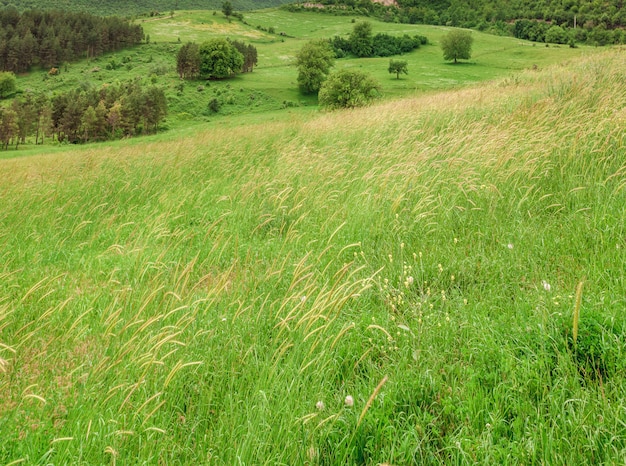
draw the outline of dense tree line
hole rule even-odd
[[[144,15],[152,13],[159,13],[168,14],[172,10],[219,10],[224,0],[135,0],[131,1],[125,0],[100,0],[96,2],[92,0],[1,0],[0,6],[13,3],[22,11],[30,9],[62,9],[70,11],[83,11],[99,15],[114,15],[121,16]],[[231,0],[233,8],[237,10],[253,10],[279,6],[293,0]]]
[[[190,42],[182,46],[179,50],[176,57],[177,71],[181,79],[194,79],[198,78],[211,79],[224,79],[239,73],[251,72],[258,61],[257,49],[253,46],[242,42],[219,38],[209,40],[201,44]]]
[[[470,28],[542,42],[551,42],[553,38],[557,43],[584,42],[601,45],[613,43],[626,43],[626,11],[622,0],[513,0],[506,2],[495,0],[397,0],[398,6],[387,6],[367,0],[318,0],[324,8],[311,8],[318,12],[345,15],[359,14],[373,16],[392,22],[441,25]],[[301,10],[308,7],[302,3],[295,3],[282,7],[291,10]],[[552,31],[553,37],[546,33],[552,26],[557,26],[564,30],[564,36],[557,29]],[[515,27],[517,20],[528,20],[532,25],[525,24]],[[521,29],[528,32],[523,34]]]
[[[355,24],[354,28],[348,38],[337,36],[333,37],[330,41],[332,47],[335,53],[336,57],[341,58],[349,55],[353,55],[357,57],[386,57],[410,52],[429,42],[425,36],[417,35],[412,37],[406,34],[400,37],[393,36],[386,33],[381,33],[373,34],[371,23],[363,21]]]
[[[46,68],[57,66],[64,62],[76,60],[85,57],[91,57],[118,50],[141,42],[144,36],[142,27],[116,17],[99,17],[83,12],[73,13],[69,12],[32,10],[21,13],[12,5],[0,10],[0,69],[5,71],[20,72],[28,71],[34,64]]]
[[[139,79],[115,86],[106,85],[99,89],[77,89],[68,93],[57,94],[49,98],[44,94],[36,94],[28,92],[13,101],[10,107],[0,108],[0,141],[6,150],[11,144],[16,146],[25,142],[27,137],[34,137],[36,144],[42,144],[46,137],[63,142],[77,143],[112,139],[156,132],[160,123],[167,114],[167,101],[163,90],[155,86],[144,88]]]

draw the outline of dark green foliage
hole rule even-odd
[[[469,28],[501,35],[509,35],[533,41],[544,42],[546,31],[554,26],[561,27],[568,36],[573,35],[573,41],[599,45],[626,43],[626,37],[622,32],[626,25],[626,11],[620,0],[610,0],[606,2],[591,2],[584,0],[574,0],[563,2],[559,0],[540,0],[536,2],[499,2],[495,0],[481,0],[477,2],[462,2],[415,0],[398,0],[398,5],[387,6],[374,2],[356,2],[352,0],[320,0],[324,8],[308,8],[301,3],[282,6],[291,11],[309,10],[327,14],[343,15],[362,14],[375,17],[388,22],[417,23]],[[569,39],[559,43],[570,43]]]
[[[298,69],[298,75],[297,79],[300,90],[304,93],[313,94],[318,92],[322,84],[326,78],[334,62],[334,54],[328,41],[320,40],[307,42],[296,55],[296,65]]]
[[[16,77],[14,73],[10,72],[0,72],[0,98],[5,98],[13,94],[16,90]]]
[[[39,65],[44,68],[57,67],[63,62],[72,61],[86,57],[92,57],[140,43],[144,35],[142,27],[116,17],[101,18],[84,12],[77,13],[33,10],[19,14],[15,9],[5,8],[0,11],[0,69],[7,71],[22,72],[28,71],[33,65]]]
[[[546,32],[545,40],[547,43],[566,44],[569,40],[569,36],[567,32],[561,27],[556,25],[549,28]]]
[[[250,44],[246,44],[241,41],[234,40],[236,41],[231,41],[231,43],[239,52],[243,57],[243,63],[241,73],[252,72],[254,67],[258,62],[258,55],[256,47]]]
[[[12,109],[5,112],[3,124],[2,141],[6,149],[10,140],[14,140],[16,144],[23,143],[28,136],[35,136],[36,143],[43,142],[43,135],[55,137],[61,142],[66,141],[72,143],[95,141],[156,132],[159,124],[167,114],[167,104],[164,92],[161,88],[151,86],[145,89],[138,80],[114,86],[103,87],[98,90],[86,86],[67,93],[56,94],[49,100],[44,94],[38,95],[28,93],[13,102]]]
[[[406,34],[400,37],[393,36],[386,33],[378,33],[369,40],[362,39],[356,40],[353,32],[349,40],[340,36],[335,36],[329,41],[334,51],[337,58],[342,58],[349,55],[354,55],[358,57],[372,57],[376,56],[383,57],[397,55],[410,52],[429,42],[425,36],[417,35],[412,37]],[[365,53],[370,53],[367,55],[362,55]],[[364,46],[365,42],[369,45]],[[357,29],[358,23],[354,30]],[[355,50],[354,46],[358,47]]]
[[[16,113],[13,109],[8,109],[0,108],[0,141],[5,150],[7,149],[10,142],[14,137],[16,137],[19,129],[18,122],[18,118]]]
[[[381,88],[379,84],[372,77],[365,73],[360,71],[347,69],[330,75],[320,88],[319,95],[319,101],[320,105],[328,109],[347,108],[352,108],[366,105],[379,95]]]
[[[228,19],[232,15],[234,10],[233,9],[232,3],[228,0],[227,0],[222,3],[222,12]]]
[[[398,80],[400,75],[401,74],[408,74],[408,62],[404,60],[395,60],[391,59],[389,63],[388,72],[392,74],[395,73]]]
[[[180,48],[176,58],[177,66],[177,71],[181,79],[187,79],[199,77],[200,67],[200,59],[199,48],[196,43],[189,42]]]
[[[218,113],[221,107],[221,103],[218,98],[213,98],[209,101],[208,106],[209,110],[213,113]]]
[[[231,77],[242,69],[244,62],[244,56],[226,39],[217,38],[204,42],[199,46],[200,62],[200,76],[206,79],[221,79]]]
[[[371,23],[364,21],[355,24],[354,28],[350,36],[350,44],[351,52],[358,57],[369,57],[373,56],[374,50],[372,27]]]
[[[444,55],[444,59],[456,63],[460,59],[469,59],[471,56],[471,50],[473,39],[470,32],[456,29],[453,29],[441,39],[441,46]]]
[[[125,16],[134,15],[157,16],[165,15],[174,10],[218,10],[222,8],[223,0],[135,0],[131,2],[127,0],[104,0],[97,2],[90,0],[19,0],[14,2],[21,11],[32,9],[62,9],[70,11],[81,11],[99,15],[120,15]],[[233,10],[252,10],[279,6],[292,0],[231,0]]]

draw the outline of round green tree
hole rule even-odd
[[[400,75],[401,74],[408,74],[408,62],[405,60],[397,60],[391,59],[388,68],[388,72],[392,74],[395,73],[398,80]]]
[[[15,74],[12,72],[0,72],[0,98],[4,98],[9,96],[14,93],[15,93],[17,86],[16,84],[17,82]]]
[[[460,59],[467,59],[471,58],[471,51],[473,40],[473,38],[470,32],[458,29],[453,29],[441,39],[441,47],[443,51],[444,59],[456,63]]]
[[[320,105],[328,109],[347,108],[351,108],[363,106],[368,104],[380,94],[381,88],[380,84],[373,78],[369,75],[360,71],[347,69],[331,74],[322,85],[319,92],[319,101]]]
[[[329,42],[324,40],[318,40],[316,41],[311,41],[305,44],[296,55],[296,63],[298,70],[297,82],[301,92],[310,94],[317,93],[328,74],[330,69],[333,65],[335,56]]]
[[[205,42],[199,46],[200,64],[200,76],[207,79],[220,79],[227,78],[241,71],[244,61],[243,56],[227,39],[217,38]]]

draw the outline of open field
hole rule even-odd
[[[22,91],[31,90],[50,93],[78,88],[100,87],[105,84],[139,78],[147,85],[154,83],[167,89],[169,116],[164,126],[177,131],[194,123],[218,122],[243,114],[272,112],[288,109],[292,112],[302,111],[308,114],[317,103],[316,97],[301,95],[297,88],[297,71],[293,63],[296,53],[307,40],[349,34],[354,26],[353,17],[338,17],[313,13],[290,13],[276,9],[244,13],[246,24],[236,21],[229,23],[222,14],[211,11],[177,11],[174,15],[140,21],[151,43],[103,57],[62,66],[60,76],[47,76],[47,70],[36,71],[20,77],[18,85]],[[351,59],[338,59],[334,69],[357,67],[371,74],[381,82],[385,100],[418,95],[435,90],[456,88],[492,79],[513,76],[520,71],[536,67],[540,69],[554,63],[561,63],[598,50],[589,48],[545,47],[507,37],[498,37],[476,32],[473,57],[468,63],[452,65],[443,60],[439,40],[449,29],[444,27],[391,24],[369,19],[373,25],[374,33],[385,32],[396,35],[424,35],[433,43],[401,57],[409,62],[409,74],[399,79],[387,72],[389,58]],[[225,36],[250,43],[258,49],[259,63],[253,72],[222,81],[188,81],[181,88],[175,67],[175,58],[180,45],[189,41],[201,42],[209,38]],[[218,114],[211,113],[207,104],[215,97],[225,102]],[[265,32],[274,27],[275,35]]]
[[[626,375],[624,311],[626,304],[626,133],[626,54],[616,49],[482,84],[399,99],[361,110],[329,113],[278,112],[259,122],[251,120],[183,129],[147,138],[85,146],[0,161],[0,463],[5,464],[499,464],[618,464],[626,462]]]

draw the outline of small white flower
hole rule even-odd
[[[414,278],[412,276],[408,276],[410,277],[407,277],[406,281],[409,286],[413,284],[414,282]]]
[[[300,302],[303,303],[306,301],[307,298],[304,294],[302,297],[301,295]]]
[[[508,249],[512,250],[514,247],[512,243],[510,243],[507,245]]]
[[[352,396],[348,395],[345,398],[344,402],[347,407],[352,407],[354,404],[354,400]]]
[[[550,292],[551,290],[551,286],[547,281],[543,280],[542,279],[542,284],[545,291]]]
[[[324,402],[322,401],[318,401],[316,404],[316,408],[321,411],[324,410],[325,406]]]

